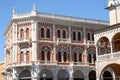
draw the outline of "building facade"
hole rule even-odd
[[[110,26],[107,27],[100,30],[96,31],[94,36],[95,38],[96,54],[96,72],[97,80],[120,80],[120,14],[119,16],[120,12],[120,0],[108,0],[108,6],[109,7],[105,8],[109,10],[110,20]]]
[[[6,37],[5,46],[5,66],[2,72],[4,74],[5,80],[96,80],[96,71],[95,67],[96,55],[96,50],[94,40],[94,32],[100,29],[107,27],[110,24],[106,21],[103,21],[91,19],[74,17],[61,15],[45,13],[37,12],[35,4],[32,11],[28,13],[22,14],[17,14],[15,8],[13,10],[13,17],[10,22],[5,32],[5,39]]]
[[[4,67],[4,62],[2,61],[0,61],[0,80],[4,80],[4,75],[3,77],[2,71]]]

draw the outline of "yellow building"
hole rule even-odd
[[[0,71],[1,72],[4,66],[4,63],[2,62],[0,62]],[[4,78],[2,74],[0,72],[0,79],[0,80],[4,80]]]

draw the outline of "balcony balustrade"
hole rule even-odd
[[[57,38],[57,43],[69,43],[69,39],[68,38],[66,39],[61,38]]]
[[[100,55],[97,57],[98,61],[102,61],[107,60],[116,59],[120,58],[120,51],[118,52],[117,52],[110,54],[112,53],[101,55]]]
[[[73,62],[71,63],[75,66],[88,66],[90,64],[87,62]]]
[[[31,40],[31,38],[18,38],[17,42],[19,43],[26,42],[30,42]]]

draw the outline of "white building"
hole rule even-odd
[[[110,0],[107,8],[110,12],[110,27],[108,22],[106,21],[96,20],[92,19],[82,18],[68,16],[53,14],[37,12],[35,4],[33,7],[33,9],[31,12],[22,14],[17,14],[15,8],[13,10],[13,17],[10,22],[5,32],[6,43],[5,44],[5,67],[3,71],[2,72],[7,80],[96,80],[96,76],[98,80],[113,80],[118,79],[120,72],[119,60],[120,40],[119,42],[120,37],[119,20],[120,16],[118,15],[120,11],[119,4],[119,0]],[[95,36],[94,34],[95,31]],[[95,63],[96,60],[96,65]]]
[[[95,37],[96,53],[97,57],[96,66],[97,80],[120,80],[120,0],[110,0],[108,1],[108,5],[107,9],[109,10],[110,20],[110,26],[107,27],[100,30],[96,31],[94,37]]]

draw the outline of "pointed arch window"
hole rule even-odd
[[[63,61],[66,62],[67,62],[67,56],[66,52],[64,52],[63,57]]]
[[[66,32],[67,31],[63,30],[63,38],[66,38]]]
[[[47,60],[50,61],[50,51],[48,51],[47,54]]]
[[[92,34],[92,41],[94,41],[94,34]]]
[[[26,37],[29,38],[29,28],[27,28],[26,31]]]
[[[47,29],[46,32],[46,37],[49,38],[50,38],[50,29]]]
[[[61,36],[61,31],[59,30],[57,30],[57,37],[60,38]]]
[[[61,52],[58,52],[58,62],[61,62]]]
[[[24,31],[25,30],[21,29],[20,34],[20,38],[24,38]]]
[[[81,41],[82,40],[82,36],[81,32],[78,32],[78,41]]]
[[[28,50],[26,53],[26,62],[29,62],[30,59],[29,52]]]
[[[90,40],[90,33],[87,33],[87,40]]]
[[[74,53],[74,62],[77,62],[77,53]]]
[[[44,38],[44,28],[41,28],[41,37]]]
[[[82,62],[82,55],[83,54],[79,53],[79,62]]]
[[[45,60],[45,55],[44,51],[41,51],[41,60]]]
[[[73,31],[73,40],[76,40],[76,33],[77,32]]]
[[[24,53],[22,51],[20,54],[20,62],[23,62],[24,60]]]

